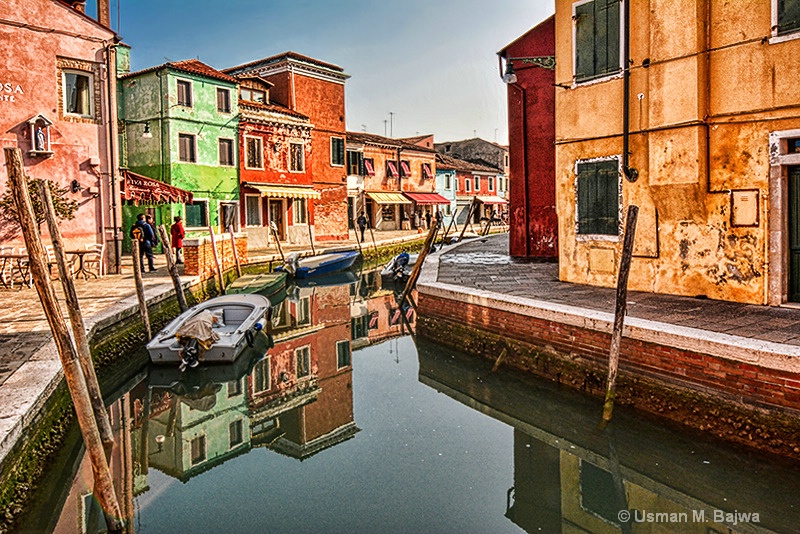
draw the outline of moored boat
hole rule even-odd
[[[251,294],[255,293],[268,297],[272,302],[272,297],[280,293],[286,287],[287,272],[283,271],[270,272],[249,274],[243,275],[233,282],[227,289],[227,294]]]
[[[385,265],[381,272],[382,280],[397,281],[407,280],[411,273],[418,259],[419,253],[409,254],[404,252],[394,257],[392,260]]]
[[[299,253],[293,253],[288,256],[282,266],[276,268],[276,271],[285,271],[297,278],[306,278],[334,273],[348,269],[353,265],[360,255],[358,251],[346,251],[342,252],[331,252],[304,258],[300,258]]]
[[[180,315],[154,336],[147,346],[151,361],[156,364],[178,364],[193,367],[202,362],[213,362],[226,363],[233,362],[247,346],[252,346],[255,335],[259,334],[269,319],[270,303],[265,296],[254,294],[220,296],[198,304]]]

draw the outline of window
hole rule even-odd
[[[464,181],[464,188],[465,192],[471,192],[472,190],[472,186],[471,181],[469,178],[465,178]]]
[[[777,35],[782,35],[800,30],[800,1],[794,0],[777,0],[777,22],[775,30]]]
[[[307,224],[307,200],[304,198],[297,198],[293,200],[293,220],[294,224]]]
[[[353,340],[363,338],[368,336],[368,327],[370,319],[370,315],[362,315],[364,316],[356,317],[351,319],[351,336]]]
[[[296,304],[295,313],[296,325],[306,325],[310,324],[310,297],[304,297]]]
[[[178,134],[179,148],[179,160],[182,162],[196,162],[195,136],[191,134]]]
[[[398,177],[399,175],[396,163],[394,160],[389,160],[386,162],[387,168],[387,172],[386,170],[387,177],[394,178]]]
[[[240,89],[240,98],[243,100],[260,103],[266,103],[266,92],[260,90],[245,88]]]
[[[187,227],[208,227],[208,200],[199,200],[195,199],[192,204],[186,204],[184,207],[184,212],[186,216],[185,223]]]
[[[447,190],[452,190],[452,177],[450,173],[444,175],[444,189]]]
[[[310,345],[295,349],[296,371],[297,378],[301,378],[309,376],[311,374],[310,355]]]
[[[339,137],[331,137],[331,165],[336,166],[343,166],[345,162],[345,146],[344,139]]]
[[[428,163],[422,163],[421,166],[421,172],[423,179],[429,179],[433,178],[433,175],[431,169],[431,165]]]
[[[337,355],[337,369],[341,369],[347,367],[351,365],[351,349],[349,341],[339,341],[336,343]]]
[[[494,179],[493,177],[489,177],[487,178],[488,186],[488,191],[494,191]]]
[[[580,474],[579,478],[580,486],[581,507],[586,510],[618,526],[618,506],[616,499],[615,484],[611,473],[582,460],[580,460]]]
[[[227,384],[227,397],[230,398],[240,395],[242,392],[242,388],[241,381],[239,378],[238,380],[228,381]]]
[[[261,137],[251,137],[245,136],[245,145],[246,159],[245,164],[246,168],[257,169],[263,169],[263,143]]]
[[[573,12],[575,43],[575,82],[585,81],[620,71],[621,62],[620,57],[621,44],[620,21],[620,0],[591,0],[586,2],[574,4]]]
[[[192,107],[192,87],[191,82],[182,80],[177,80],[177,104],[183,106]]]
[[[358,151],[348,150],[347,153],[348,170],[348,174],[351,175],[363,176],[365,172],[363,160],[363,153]]]
[[[304,145],[300,143],[290,143],[290,171],[295,172],[304,172]]]
[[[448,153],[451,151],[452,145],[448,144],[445,147],[445,152]]]
[[[270,363],[271,359],[268,357],[262,360],[261,360],[255,364],[252,374],[252,381],[254,393],[258,393],[267,391],[271,388]]]
[[[245,213],[246,225],[250,227],[260,226],[262,225],[261,218],[261,199],[260,195],[245,195]]]
[[[206,458],[206,440],[204,434],[191,440],[191,465],[195,465],[205,460]]]
[[[444,213],[446,216],[450,216],[452,213],[452,209],[450,204],[448,204],[444,206]]]
[[[504,154],[504,166],[507,167],[509,166],[509,156],[506,152],[506,154]]]
[[[412,175],[409,162],[405,160],[401,160],[400,165],[400,169],[401,177],[408,177],[412,176]]]
[[[66,71],[63,73],[64,107],[64,112],[68,114],[73,114],[88,117],[92,116],[93,94],[93,86],[92,77],[86,74],[72,71]]]
[[[374,164],[374,159],[372,158],[364,158],[363,161],[364,166],[366,173],[367,176],[373,176],[375,175]]]
[[[241,419],[229,423],[229,448],[232,448],[242,443],[243,441],[243,424]]]
[[[217,110],[222,113],[231,113],[231,105],[230,90],[225,88],[217,88]]]
[[[220,138],[218,141],[219,153],[219,164],[222,166],[234,166],[233,144],[233,140]]]
[[[577,163],[577,198],[578,234],[591,235],[618,235],[619,215],[619,178],[618,163],[616,159],[601,161]]]
[[[480,177],[478,176],[474,176],[474,188],[475,192],[479,192],[480,190]]]

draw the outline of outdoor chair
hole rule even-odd
[[[96,273],[98,277],[102,277],[104,275],[105,267],[104,257],[105,245],[96,243],[94,244],[86,244],[85,249],[93,251],[84,255],[84,268],[89,271]]]

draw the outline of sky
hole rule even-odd
[[[506,144],[508,140],[505,87],[500,78],[496,52],[554,13],[554,0],[152,0],[112,0],[112,26],[132,48],[131,57],[133,71],[172,61],[196,58],[219,70],[291,50],[342,67],[349,76],[345,88],[347,129],[395,137],[434,134],[436,143],[477,137]],[[95,0],[87,2],[87,13],[96,14]]]

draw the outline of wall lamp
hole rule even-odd
[[[551,70],[555,70],[555,56],[538,56],[534,57],[520,57],[514,58],[512,57],[506,58],[506,66],[505,71],[501,77],[505,83],[512,84],[517,82],[517,76],[514,69],[513,62],[515,61]]]
[[[149,121],[144,122],[144,128],[143,132],[142,137],[148,139],[152,138],[152,135]]]
[[[127,133],[127,126],[131,124],[143,124],[143,129],[141,137],[146,139],[150,139],[153,137],[150,125],[150,121],[143,121],[129,120],[119,119],[119,128],[121,133]]]
[[[77,193],[81,191],[83,189],[77,179],[73,179],[70,185],[70,189],[72,193]]]

